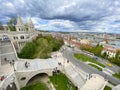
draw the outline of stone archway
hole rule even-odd
[[[22,35],[22,36],[19,37],[22,39],[26,38]]]
[[[43,79],[45,79],[49,78],[47,73],[40,73],[34,76],[27,82],[26,86],[30,85],[38,81],[43,81]]]
[[[7,86],[6,90],[17,90],[17,88],[14,82],[12,83],[11,84]]]

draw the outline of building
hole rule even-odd
[[[22,31],[35,31],[34,25],[31,19],[31,17],[29,20],[27,24],[28,25],[24,25],[22,21],[20,16],[18,16],[17,21],[17,23],[15,27],[16,27],[16,31],[19,31],[17,32]]]
[[[17,21],[17,23],[15,27],[16,27],[16,31],[26,31],[25,26],[23,24],[20,16],[18,16]]]
[[[80,43],[84,45],[90,45],[91,43],[92,42],[88,39],[84,39],[80,40]]]
[[[107,54],[109,58],[115,57],[117,52],[120,50],[120,47],[115,46],[106,44],[104,44],[103,47],[102,54],[106,53]]]
[[[25,23],[24,25],[20,16],[18,16],[17,20],[17,24],[15,25],[16,31],[10,31],[8,27],[6,26],[4,26],[4,31],[3,29],[0,33],[0,39],[4,38],[4,36],[10,37],[9,38],[13,43],[17,52],[21,52],[20,51],[24,46],[26,43],[27,42],[34,40],[38,35],[40,32],[36,30],[35,29],[34,25],[31,18],[30,18],[25,26]]]

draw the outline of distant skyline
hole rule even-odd
[[[22,19],[24,23],[30,16],[32,19],[34,24],[37,29],[52,31],[61,31],[74,32],[78,31],[93,32],[99,32],[116,33],[120,33],[120,0],[0,0],[0,22],[2,22],[4,24],[9,21],[10,18],[17,18],[18,14],[19,15],[23,18]]]

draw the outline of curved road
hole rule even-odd
[[[64,57],[71,61],[71,62],[79,68],[88,73],[91,74],[95,73],[100,75],[104,77],[106,79],[115,84],[120,84],[120,80],[114,77],[108,75],[100,71],[99,71],[96,69],[92,67],[91,67],[88,65],[82,62],[75,59],[73,55],[73,53],[78,52],[78,51],[73,50],[70,48],[65,48],[63,52],[62,52]]]

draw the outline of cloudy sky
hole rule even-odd
[[[0,0],[0,23],[1,21],[4,25],[10,18],[15,18],[19,15],[21,16],[24,23],[30,17],[31,17],[34,23],[36,28],[44,30],[55,31],[80,31],[99,32],[105,32],[116,33],[120,33],[120,0]]]

